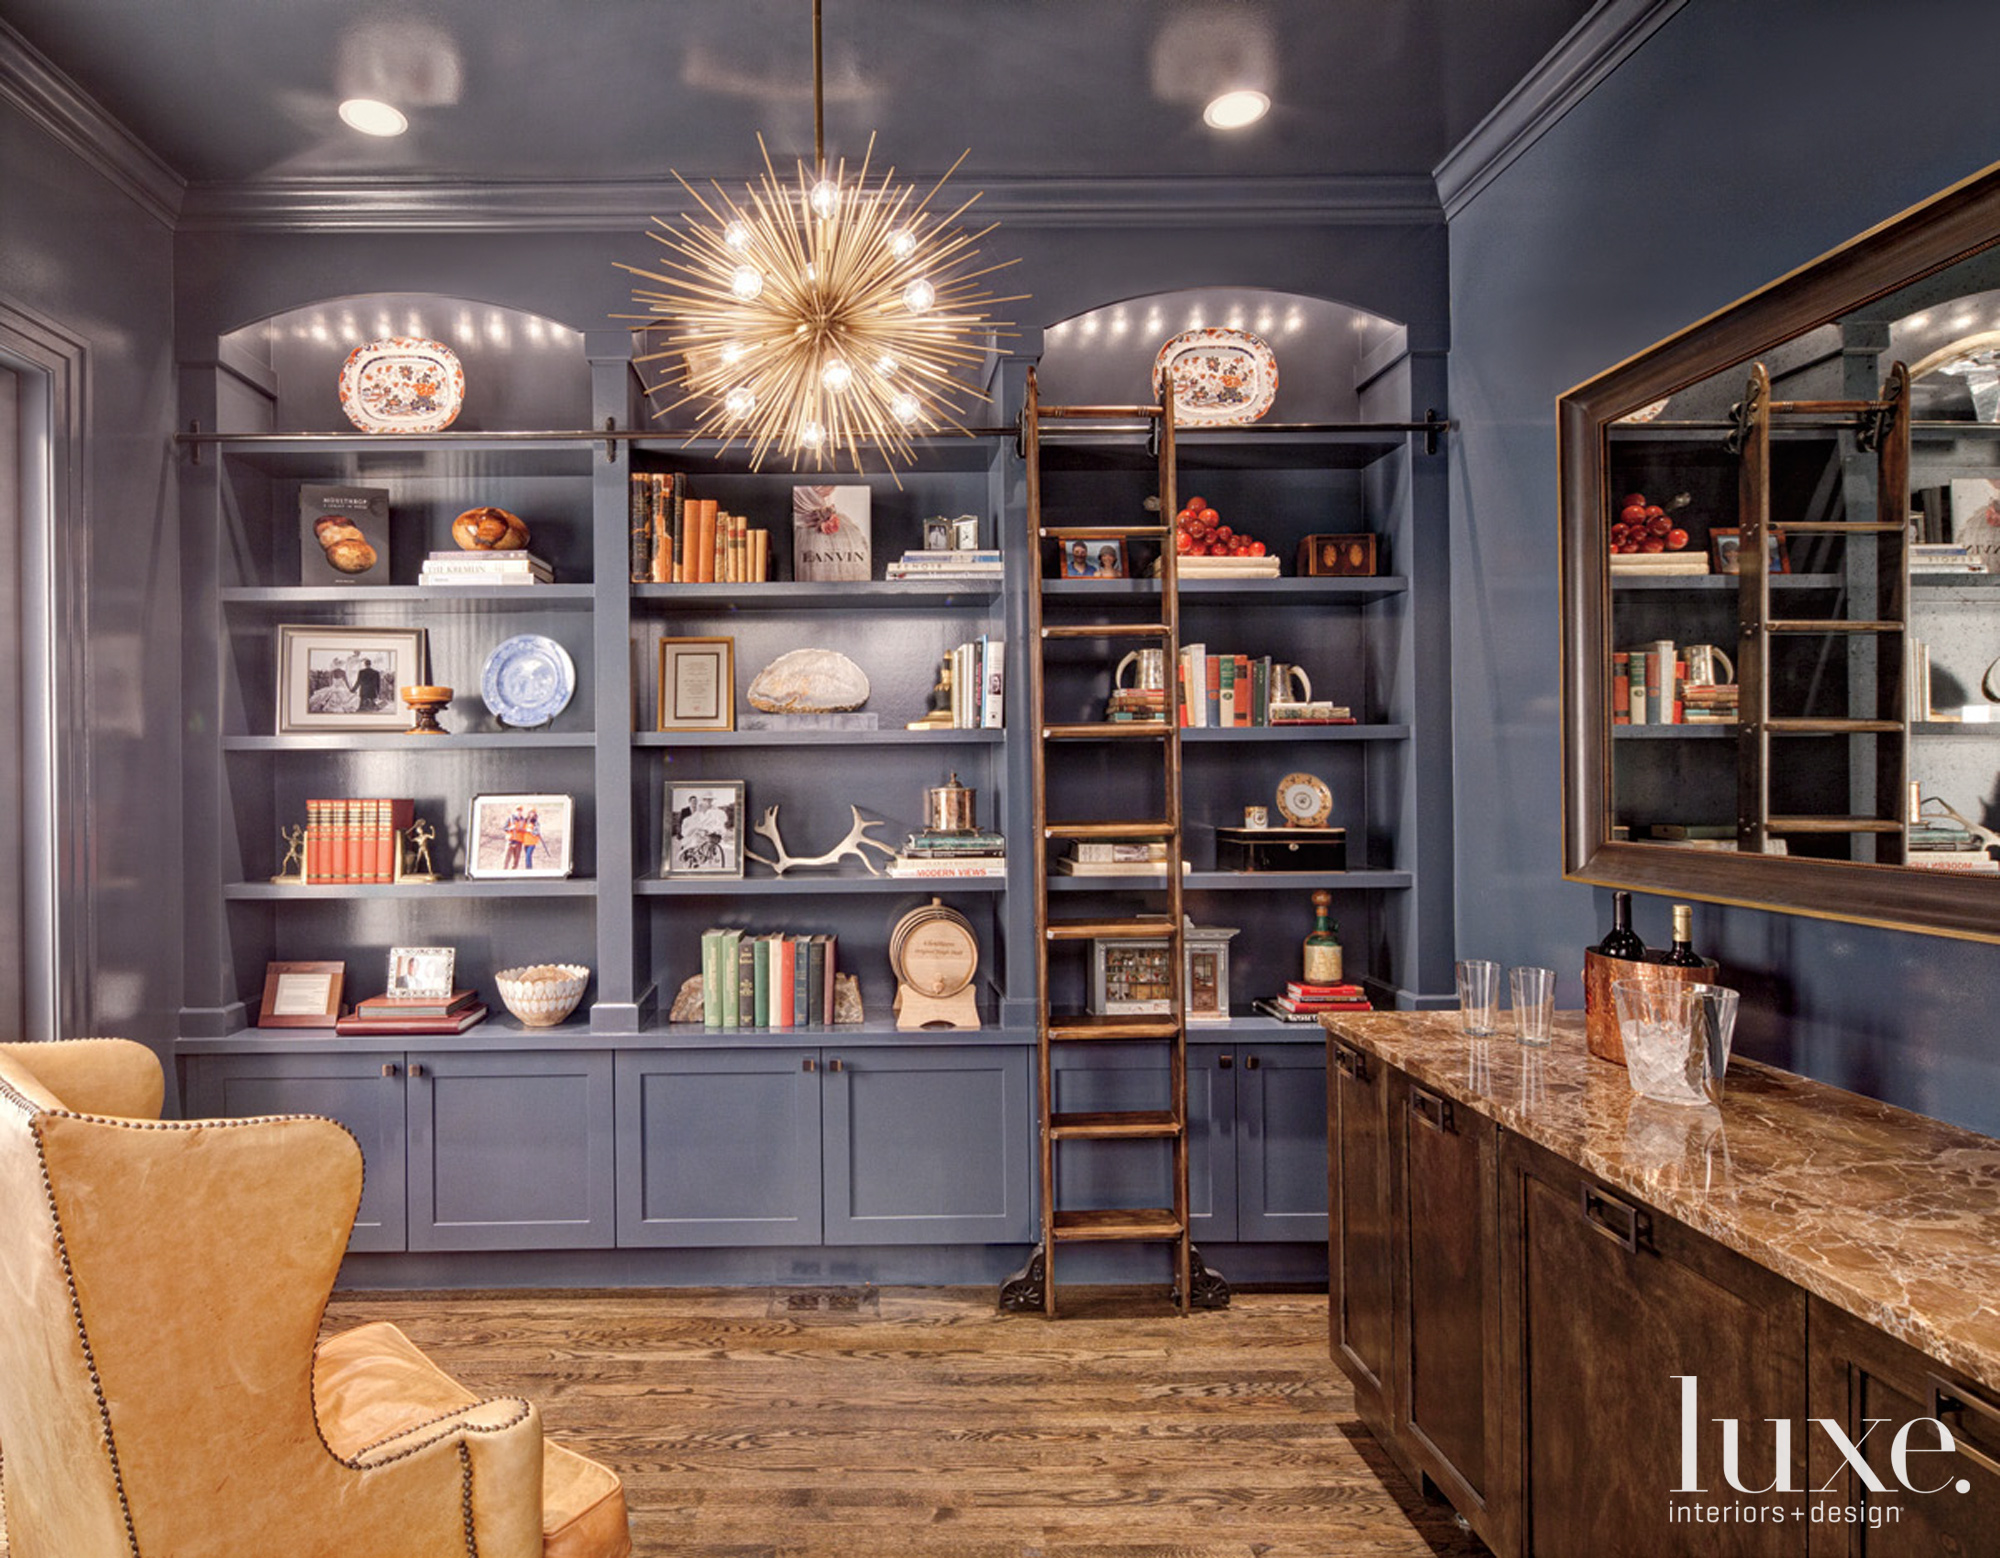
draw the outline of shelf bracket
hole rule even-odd
[[[188,431],[189,435],[188,447],[191,463],[198,467],[202,464],[200,439],[201,428],[198,418],[189,421]]]
[[[606,436],[604,454],[607,463],[615,463],[617,441],[614,437]],[[615,416],[606,416],[603,431],[608,435],[615,434],[618,430]]]
[[[1427,408],[1424,420],[1424,454],[1433,456],[1439,452],[1439,439],[1441,431],[1448,425],[1438,414],[1434,408]]]
[[[1763,391],[1758,379],[1753,375],[1747,383],[1744,398],[1731,406],[1729,414],[1733,424],[1731,431],[1724,437],[1723,448],[1729,455],[1741,456],[1749,440],[1752,427],[1760,412]]]

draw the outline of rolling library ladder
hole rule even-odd
[[[1909,549],[1910,379],[1904,363],[1893,363],[1877,400],[1772,401],[1769,373],[1761,362],[1754,364],[1727,444],[1739,456],[1740,624],[1737,848],[1761,854],[1770,838],[1808,834],[1848,835],[1854,859],[1903,864],[1907,846]],[[1771,512],[1773,426],[1832,430],[1874,461],[1841,510],[1845,514],[1873,499],[1874,513],[1868,518],[1821,519],[1810,515],[1774,522]],[[1843,736],[1851,743],[1847,815],[1789,815],[1773,809],[1774,736]],[[1843,541],[1840,598],[1851,607],[1846,615],[1808,617],[1774,612],[1767,539],[1776,528],[1789,539],[1818,535]],[[1772,713],[1773,653],[1780,642],[1815,638],[1845,641],[1845,712],[1837,716]]]
[[[1190,1241],[1188,1099],[1181,805],[1178,570],[1171,517],[1176,508],[1172,385],[1164,384],[1160,406],[1044,406],[1031,369],[1021,421],[1032,576],[1029,594],[1029,707],[1037,728],[1032,771],[1034,894],[1039,987],[1038,1064],[1040,1243],[1025,1267],[1001,1287],[1001,1308],[1056,1314],[1055,1251],[1065,1244],[1114,1241],[1166,1243],[1173,1250],[1174,1300],[1183,1314],[1193,1302],[1217,1308],[1227,1304],[1227,1285],[1201,1267]],[[1043,522],[1042,429],[1053,420],[1142,423],[1157,460],[1157,486],[1146,521],[1047,526]],[[1049,655],[1054,646],[1080,640],[1160,650],[1163,705],[1152,717],[1081,722],[1051,718]],[[1060,917],[1052,911],[1049,851],[1056,844],[1113,840],[1164,846],[1164,869],[1157,887],[1148,876],[1124,884],[1164,899],[1164,912]],[[1097,939],[1139,939],[1165,947],[1165,1010],[1138,1015],[1105,1015],[1057,1010],[1050,973],[1057,958],[1089,959]],[[1065,1146],[1103,1153],[1115,1144],[1165,1141],[1172,1155],[1170,1206],[1110,1208],[1061,1204],[1059,1158]],[[1147,1109],[1065,1111],[1057,1108],[1058,1049],[1106,1042],[1157,1048],[1166,1106]],[[1051,763],[1085,743],[1110,743],[1119,763],[1128,756],[1157,764],[1158,780],[1145,786],[1159,801],[1154,815],[1123,818],[1050,816]],[[1109,539],[1156,543],[1160,559],[1158,607],[1150,593],[1092,599],[1094,620],[1047,622],[1050,574],[1062,577],[1062,559],[1074,542]],[[1137,607],[1143,620],[1104,620]]]

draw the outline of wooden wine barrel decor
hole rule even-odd
[[[894,1003],[898,1030],[929,1027],[980,1028],[974,983],[979,961],[978,940],[968,919],[934,897],[930,904],[903,915],[892,931],[888,955],[898,984]]]

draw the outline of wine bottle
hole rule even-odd
[[[1631,893],[1619,889],[1613,896],[1613,926],[1599,945],[1594,949],[1600,956],[1631,960],[1640,960],[1646,958],[1645,942],[1631,929]]]
[[[1694,953],[1692,946],[1690,906],[1683,904],[1672,905],[1672,944],[1663,961],[1670,966],[1693,968],[1704,968],[1704,961]]]
[[[1303,942],[1303,982],[1309,985],[1317,984],[1332,985],[1342,982],[1343,956],[1337,923],[1330,921],[1329,913],[1332,895],[1329,891],[1319,890],[1310,895],[1316,917],[1314,926]]]

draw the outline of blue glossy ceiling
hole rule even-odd
[[[0,0],[0,15],[187,180],[235,185],[303,175],[432,177],[454,181],[656,179],[670,167],[695,176],[744,173],[761,130],[782,163],[811,151],[811,0],[422,0],[397,6],[303,0]],[[874,129],[879,153],[910,174],[940,172],[969,147],[963,175],[988,179],[1425,175],[1591,7],[1590,0],[824,0],[827,151],[856,157]],[[1271,116],[1250,130],[1221,135],[1200,124],[1200,105],[1214,90],[1258,84],[1275,100]],[[393,141],[365,138],[337,121],[337,100],[353,93],[389,98],[410,113],[411,132]]]

